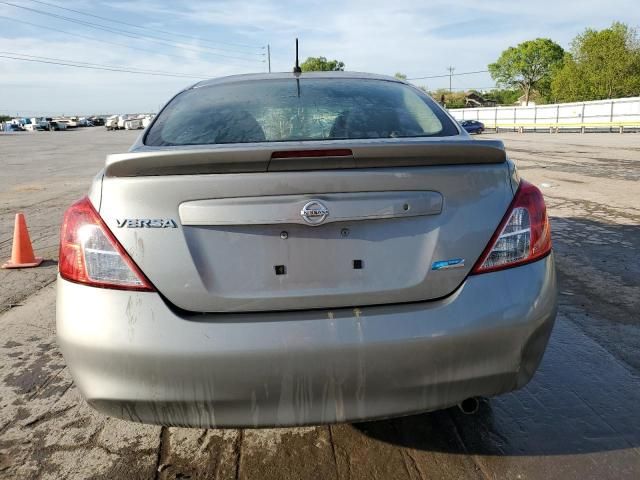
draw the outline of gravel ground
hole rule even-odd
[[[525,389],[483,402],[479,413],[468,417],[454,409],[393,420],[355,424],[286,429],[206,430],[158,427],[125,422],[97,414],[84,403],[73,384],[55,342],[55,282],[58,234],[63,209],[84,193],[107,153],[124,151],[133,141],[137,132],[110,132],[97,128],[65,132],[0,135],[0,260],[10,256],[14,212],[25,212],[36,252],[47,259],[42,268],[20,271],[0,270],[0,479],[107,479],[286,478],[421,479],[434,478],[529,479],[640,478],[640,145],[639,134],[500,134],[524,177],[541,187],[549,204],[561,290],[561,303],[557,324],[540,370]]]

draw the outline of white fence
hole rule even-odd
[[[468,108],[448,110],[458,120],[477,120],[484,123],[485,127],[498,130],[507,129],[516,131],[547,130],[551,131],[566,130],[606,130],[622,132],[626,130],[640,130],[640,97],[629,98],[532,106]]]

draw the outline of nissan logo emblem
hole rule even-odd
[[[323,223],[329,215],[329,211],[326,206],[319,201],[313,200],[305,204],[302,209],[300,213],[302,217],[307,224],[315,226]]]

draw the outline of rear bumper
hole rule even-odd
[[[170,309],[156,293],[115,291],[87,287],[58,279],[57,318],[58,341],[77,387],[92,406],[109,415],[142,422],[199,427],[297,425],[353,421],[401,415],[447,407],[471,396],[491,396],[519,388],[530,380],[542,357],[557,311],[557,294],[553,255],[540,261],[508,270],[469,277],[455,293],[441,301],[349,309],[241,314],[206,314],[185,319]]]

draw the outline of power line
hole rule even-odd
[[[63,20],[69,22],[112,33],[135,39],[144,39],[170,47],[198,52],[234,60],[238,60],[251,63],[256,62],[264,63],[264,60],[251,59],[243,57],[234,56],[211,52],[204,51],[203,48],[210,50],[216,50],[210,47],[194,48],[194,47],[174,42],[168,42],[158,37],[153,37],[149,35],[143,35],[128,31],[116,28],[72,18],[19,5],[4,1],[0,1],[0,3],[17,8]]]
[[[208,76],[201,76],[186,74],[179,74],[167,72],[128,68],[119,66],[98,64],[62,59],[29,55],[11,52],[0,52],[0,58],[31,62],[64,66],[88,69],[147,75],[180,78],[191,78],[200,79],[208,78]]]
[[[141,71],[134,71],[121,68],[117,68],[101,67],[68,63],[63,62],[40,60],[4,55],[0,55],[0,58],[2,58],[23,61],[56,65],[97,70],[117,72],[136,74],[182,78],[188,78],[181,75],[165,73],[156,73]],[[201,79],[205,77],[193,77]]]
[[[58,61],[66,62],[71,64],[88,65],[113,68],[126,68],[133,71],[141,71],[147,73],[170,74],[168,75],[182,76],[192,78],[205,78],[207,76],[182,73],[177,73],[131,67],[125,67],[117,65],[110,65],[79,61],[68,59],[64,59],[33,55],[20,53],[16,52],[0,51],[0,54],[11,55],[17,55],[23,57],[39,59]]]
[[[427,79],[440,78],[444,78],[452,76],[456,76],[469,75],[481,73],[486,73],[489,71],[487,70],[482,70],[478,71],[475,71],[456,73],[455,74],[451,72],[447,74],[418,77],[409,78],[406,80],[418,80]],[[451,69],[454,67],[448,67]]]
[[[130,23],[101,16],[59,6],[54,4],[39,0],[31,0],[31,2],[37,3],[59,9],[68,11],[85,16],[99,19],[114,23],[120,24],[139,29],[157,32],[159,30],[141,26]],[[173,32],[162,32],[169,35],[179,36],[213,44],[227,45],[241,48],[254,49],[260,49],[264,50],[264,46],[255,46],[243,44],[229,43],[228,42],[214,41],[184,34]],[[232,52],[236,50],[228,50]]]
[[[21,6],[8,2],[0,2],[6,4],[44,15],[46,15],[79,24],[122,35],[132,38],[142,38],[158,40],[163,44],[171,46],[173,44],[181,46],[184,49],[183,44],[169,40],[171,44],[167,43],[167,39],[165,38],[149,35],[145,35],[101,24],[94,23],[82,20],[55,14],[49,12]],[[215,51],[221,51],[225,52],[229,50],[218,47],[204,47],[200,47],[197,51],[204,49]],[[259,56],[264,54],[244,52],[235,52],[244,55],[255,55]],[[68,9],[51,4],[46,4],[55,7],[83,14],[84,13],[74,10]],[[30,0],[45,4],[47,2],[40,2],[36,0]],[[92,17],[95,15],[86,14]],[[194,49],[188,46],[187,49]],[[215,54],[224,57],[225,55]],[[227,57],[230,58],[240,58],[238,57]],[[140,29],[145,27],[136,27]]]
[[[230,59],[246,61],[247,62],[259,61],[259,60],[216,53],[212,53],[222,49],[209,47],[194,47],[180,43],[167,41],[163,38],[149,35],[144,35],[117,28],[78,19],[18,5],[4,1],[0,1],[0,3],[42,15],[44,15],[65,21],[112,33],[134,39],[144,39],[167,46],[204,53]],[[262,55],[260,54],[242,53],[245,55]],[[208,52],[204,50],[211,50],[214,52]]]
[[[127,48],[144,52],[152,53],[156,55],[160,55],[185,61],[184,57],[154,50],[143,48],[128,44],[119,43],[92,37],[90,36],[55,28],[18,19],[0,15],[0,19],[3,19],[35,27],[40,29],[44,29],[61,33],[79,38],[83,38],[91,41]]]

